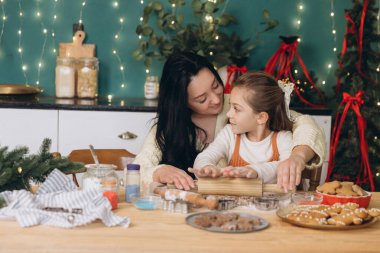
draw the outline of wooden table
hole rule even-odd
[[[38,226],[30,228],[22,228],[14,221],[0,221],[0,252],[8,253],[17,252],[103,252],[112,253],[121,252],[125,253],[136,252],[161,252],[165,253],[172,252],[207,252],[211,253],[234,252],[273,252],[277,253],[290,252],[312,252],[325,253],[330,252],[334,253],[341,252],[380,252],[380,221],[364,229],[337,231],[315,230],[297,227],[281,221],[274,212],[245,211],[262,217],[270,221],[270,227],[262,231],[242,234],[235,234],[213,233],[193,228],[185,223],[186,214],[178,214],[161,211],[141,211],[128,204],[121,204],[116,213],[120,215],[125,215],[130,217],[132,221],[131,227],[126,229],[119,227],[107,228],[100,221],[84,227],[72,229],[62,229],[43,226]],[[380,207],[380,193],[374,193],[372,199],[370,207]]]

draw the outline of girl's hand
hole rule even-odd
[[[179,189],[190,190],[190,189],[195,187],[195,184],[192,178],[184,171],[173,166],[169,165],[161,165],[154,171],[153,176],[153,181],[161,183],[170,184],[174,184],[178,190]]]
[[[257,172],[251,168],[247,167],[235,167],[229,166],[222,169],[221,170],[224,177],[243,178],[257,178],[258,176]]]
[[[305,167],[305,163],[304,159],[300,156],[298,155],[292,154],[288,159],[280,162],[278,167],[277,170],[277,184],[278,186],[283,188],[286,192],[288,190],[292,190],[296,187],[295,186],[299,184],[301,180],[301,174],[303,170]]]
[[[189,168],[188,171],[195,174],[197,178],[198,177],[214,177],[212,178],[220,177],[221,175],[220,169],[215,166],[209,165],[202,168]]]

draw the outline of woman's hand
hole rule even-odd
[[[281,187],[286,191],[288,190],[292,190],[296,187],[295,186],[299,184],[301,180],[301,176],[302,172],[305,167],[305,163],[304,159],[300,156],[298,155],[292,154],[288,159],[280,162],[278,167],[277,168],[277,185]]]
[[[221,169],[223,177],[242,178],[257,178],[258,176],[257,172],[251,168],[249,167],[235,167],[229,166]]]
[[[197,178],[198,177],[211,177],[215,178],[221,176],[221,174],[220,169],[215,166],[209,165],[202,168],[189,168],[188,171],[195,174]]]
[[[299,145],[294,148],[290,156],[287,160],[281,161],[277,169],[277,185],[281,187],[286,191],[289,190],[294,190],[295,186],[299,184],[301,180],[301,174],[305,167],[305,164],[315,156],[315,152],[308,146],[304,145]]]
[[[170,184],[174,184],[178,190],[179,189],[190,190],[190,189],[195,187],[195,184],[192,178],[184,171],[173,166],[169,165],[161,165],[154,171],[153,176],[153,181],[161,183]]]

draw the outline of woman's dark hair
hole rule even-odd
[[[284,93],[273,76],[261,71],[254,72],[248,72],[241,76],[235,81],[234,88],[244,88],[246,91],[246,101],[255,112],[267,112],[269,116],[268,125],[270,130],[275,131],[287,130],[291,132],[293,124],[288,117],[286,113]]]
[[[204,130],[196,126],[192,121],[192,112],[188,107],[188,95],[187,90],[188,86],[191,81],[193,76],[197,75],[202,69],[206,68],[210,70],[220,84],[222,86],[222,81],[214,67],[206,58],[190,52],[183,52],[170,55],[164,66],[160,82],[157,117],[157,124],[156,141],[162,153],[160,164],[166,164],[174,166],[187,172],[188,167],[192,167],[196,156],[201,151],[196,149],[197,137],[197,131],[202,131],[206,134]]]

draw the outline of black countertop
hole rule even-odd
[[[53,97],[41,96],[32,97],[24,96],[14,96],[8,97],[2,96],[0,99],[0,108],[29,109],[63,110],[77,110],[100,111],[122,111],[145,112],[156,112],[157,104],[157,100],[148,100],[141,98],[113,98],[109,101],[107,98],[87,99],[62,99]],[[326,108],[291,108],[291,109],[304,114],[317,115],[331,115],[331,110]]]
[[[40,96],[33,97],[23,96],[13,96],[9,97],[0,97],[0,108],[30,109],[63,110],[78,110],[101,111],[123,111],[146,112],[156,112],[157,100],[146,100],[142,98],[113,98],[110,100],[106,98],[88,99],[64,99],[52,97]]]

